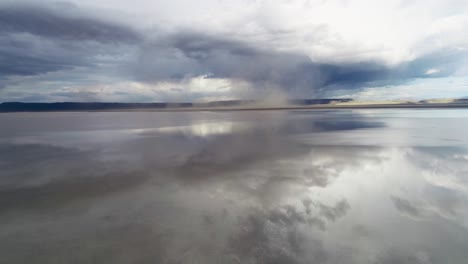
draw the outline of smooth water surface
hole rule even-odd
[[[352,263],[422,263],[466,264],[468,259],[468,110],[350,110],[346,111],[274,111],[166,113],[149,112],[73,113],[26,113],[0,114],[0,263]]]

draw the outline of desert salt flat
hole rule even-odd
[[[32,113],[0,114],[0,122],[5,125],[0,132],[0,263],[79,263],[383,263],[466,263],[468,254],[468,110],[426,110],[370,109],[366,110],[210,112],[157,113],[153,112],[67,113]]]

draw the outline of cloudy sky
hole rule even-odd
[[[27,1],[7,1],[0,3],[0,101],[112,101],[135,102],[170,101],[196,101],[255,98],[285,98],[353,97],[360,100],[443,98],[468,96],[468,33],[468,2],[464,0],[389,0],[383,1],[361,0],[240,0],[236,1],[218,0],[193,1],[189,0],[154,1],[146,0],[85,0],[55,1],[43,0]]]

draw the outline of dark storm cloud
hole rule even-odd
[[[51,58],[45,58],[37,57],[33,55],[29,54],[14,54],[9,51],[5,52],[0,51],[0,78],[3,76],[17,75],[21,75],[26,76],[62,70],[68,70],[80,65],[79,59],[74,61],[70,61],[58,58],[59,59]]]
[[[6,78],[13,76],[30,76],[59,71],[66,71],[79,67],[86,68],[92,71],[103,61],[97,56],[113,56],[117,53],[122,53],[121,47],[138,43],[142,39],[139,33],[129,27],[113,22],[103,20],[84,15],[82,11],[71,5],[53,5],[47,8],[34,5],[5,5],[0,5],[0,87],[8,84]],[[87,77],[81,76],[81,80]]]
[[[71,14],[68,12],[76,7],[69,5],[61,6],[61,9],[54,9],[30,5],[4,5],[0,7],[0,31],[2,34],[13,33],[27,33],[43,37],[77,41],[89,40],[103,42],[135,42],[140,39],[140,35],[135,31],[125,26],[116,23],[103,21],[96,18],[86,17]]]
[[[74,82],[79,82],[91,76],[97,72],[100,65],[107,63],[114,57],[118,57],[117,53],[125,50],[124,46],[113,46],[93,41],[88,41],[84,42],[45,38],[34,35],[24,35],[12,34],[14,35],[0,36],[0,85],[16,84],[20,85],[24,82],[20,79],[12,80],[8,80],[8,77],[17,76],[32,76],[54,72],[66,72],[77,68],[81,68],[81,75],[77,76],[70,76],[64,73],[63,78],[57,79],[44,77],[42,81],[48,81],[52,83],[55,81]],[[42,82],[34,85],[42,85]]]
[[[179,79],[189,76],[206,74],[213,77],[238,79],[250,82],[260,88],[267,86],[278,87],[291,93],[300,93],[313,90],[320,91],[325,88],[333,89],[336,85],[342,88],[354,89],[371,84],[377,85],[400,84],[415,78],[442,77],[452,74],[464,55],[461,51],[443,50],[418,58],[413,61],[390,67],[378,62],[368,61],[357,63],[344,63],[336,64],[318,63],[311,61],[309,57],[303,54],[269,50],[226,38],[222,38],[191,32],[181,32],[173,35],[168,36],[146,43],[141,50],[134,70],[137,80],[149,82],[162,80]],[[441,71],[429,77],[426,73],[429,68],[437,68]]]

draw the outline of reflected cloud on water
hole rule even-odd
[[[93,262],[104,263],[463,263],[468,257],[468,227],[467,150],[462,141],[456,146],[444,140],[420,141],[418,137],[427,137],[436,132],[422,132],[420,127],[438,124],[420,112],[404,113],[405,128],[400,117],[387,111],[306,111],[284,112],[201,113],[81,113],[59,114],[52,120],[48,114],[21,114],[0,137],[0,250],[6,263],[85,263]],[[468,116],[463,112],[442,121],[444,129],[455,128],[462,132],[438,135],[440,139],[448,137],[463,140],[458,133],[468,132],[466,127],[460,126]],[[3,115],[0,119],[13,120],[11,116]],[[26,131],[29,122],[35,125]]]

